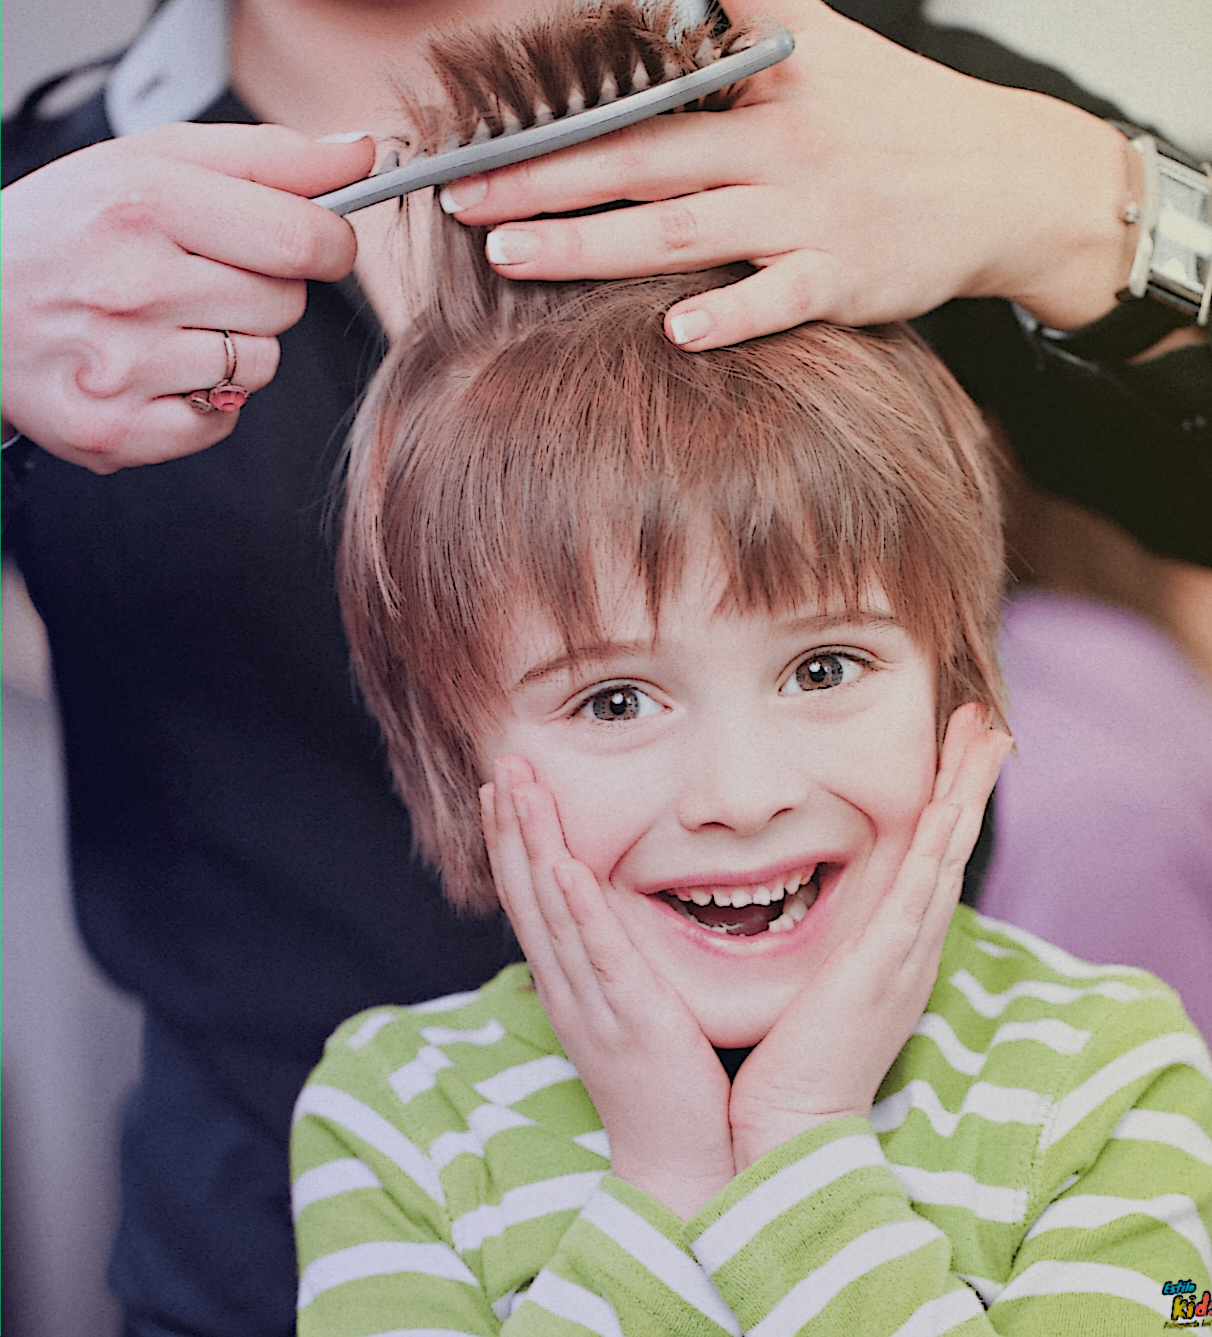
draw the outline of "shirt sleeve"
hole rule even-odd
[[[949,1232],[968,1230],[954,1205],[927,1218],[912,1200],[915,1178],[953,1174],[953,1202],[984,1188],[962,1172],[890,1165],[867,1120],[842,1119],[812,1130],[752,1164],[686,1226],[691,1248],[746,1332],[754,1337],[838,1337],[860,1331],[868,1337],[921,1337],[941,1333],[1066,1337],[1135,1336],[1170,1320],[1174,1300],[1164,1292],[1166,1281],[1194,1279],[1196,1302],[1212,1271],[1212,1066],[1201,1040],[1187,1029],[1155,1035],[1126,1049],[1112,1026],[1076,1067],[1073,1083],[1055,1103],[1041,1135],[1035,1182],[1015,1198],[981,1204],[987,1214],[1021,1212],[1024,1230],[1007,1275],[999,1281],[957,1273],[952,1240],[939,1224],[950,1211]]]
[[[299,1099],[291,1143],[295,1169],[293,1197],[299,1264],[298,1331],[301,1337],[404,1337],[585,1337],[586,1331],[605,1337],[739,1337],[741,1327],[682,1238],[684,1222],[640,1190],[602,1173],[540,1180],[507,1193],[499,1204],[482,1205],[451,1225],[452,1212],[433,1162],[401,1130],[348,1091],[312,1081]],[[474,1254],[473,1224],[478,1216],[492,1229],[514,1212],[540,1214],[550,1223],[551,1248],[530,1284],[493,1298],[464,1256]],[[562,1212],[558,1196],[566,1187],[575,1204]]]

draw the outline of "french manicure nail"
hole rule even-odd
[[[712,324],[710,315],[701,309],[676,314],[670,318],[670,332],[675,344],[682,345],[700,339],[710,332]]]
[[[539,236],[533,232],[512,230],[497,230],[488,235],[486,246],[487,257],[492,264],[508,265],[521,263],[534,259],[539,251]]]
[[[370,131],[352,131],[348,132],[330,134],[322,137],[315,142],[340,144],[353,143],[361,139],[372,137]]]
[[[448,214],[456,214],[481,202],[486,196],[488,189],[487,178],[483,175],[476,175],[452,182],[443,187],[438,196],[441,208]]]

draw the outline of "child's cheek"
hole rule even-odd
[[[924,708],[909,708],[916,703],[907,703],[905,707],[864,722],[864,727],[838,737],[836,749],[827,749],[819,777],[820,784],[864,814],[875,837],[882,843],[908,848],[922,812],[931,799],[937,767],[934,717]]]
[[[599,757],[590,762],[581,757],[566,763],[548,761],[535,766],[537,780],[553,795],[567,847],[574,858],[585,864],[602,881],[607,881],[621,858],[643,835],[652,814],[661,806],[652,781],[630,771],[626,774],[614,774],[617,768]]]

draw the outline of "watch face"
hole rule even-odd
[[[1212,221],[1209,204],[1212,181],[1206,176],[1160,153],[1157,159],[1159,174],[1159,207],[1148,283],[1190,304],[1193,314],[1199,310],[1212,269]]]

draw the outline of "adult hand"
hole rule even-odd
[[[1007,734],[988,727],[986,708],[971,703],[956,710],[948,724],[931,801],[922,813],[913,840],[895,880],[875,914],[857,935],[839,945],[742,1065],[732,1089],[730,1115],[737,1171],[797,1134],[835,1117],[868,1115],[881,1081],[918,1023],[935,983],[945,936],[959,897],[964,867],[975,844],[987,799],[1012,742]]]
[[[758,267],[752,278],[677,304],[665,319],[668,337],[695,352],[820,319],[858,325],[918,315],[955,296],[999,295],[1020,301],[1051,326],[1077,326],[1110,310],[1128,272],[1136,234],[1118,219],[1129,187],[1125,141],[1114,129],[1063,102],[965,77],[897,46],[814,0],[728,0],[734,21],[767,14],[783,21],[797,36],[794,56],[752,79],[738,107],[725,113],[657,118],[566,152],[453,184],[445,198],[468,224],[489,224],[624,199],[656,202],[574,219],[509,224],[489,234],[489,255],[500,273],[526,279],[601,278],[688,271],[743,259]]]
[[[66,156],[3,190],[4,421],[52,453],[101,473],[189,454],[219,442],[233,430],[239,413],[199,414],[181,395],[216,384],[225,373],[226,353],[220,330],[231,330],[237,356],[237,383],[254,392],[272,379],[280,356],[276,336],[301,318],[308,279],[335,280],[350,272],[357,247],[347,222],[303,198],[358,179],[373,166],[372,140],[324,144],[279,127],[178,124],[97,145]]]
[[[520,757],[498,759],[494,782],[481,790],[486,841],[497,890],[529,964],[543,1006],[597,1109],[610,1143],[612,1172],[646,1191],[687,1219],[734,1177],[727,1109],[730,1085],[720,1062],[679,996],[650,970],[610,907],[594,874],[568,853],[553,800]]]

